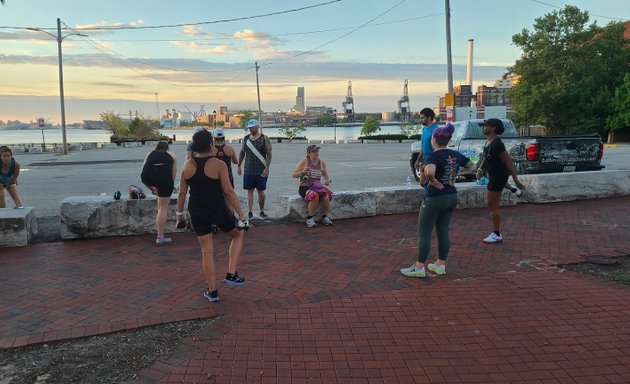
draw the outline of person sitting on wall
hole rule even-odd
[[[299,178],[300,182],[298,191],[301,197],[308,202],[308,214],[306,223],[309,228],[317,226],[313,217],[319,206],[321,206],[321,224],[328,226],[333,224],[328,215],[330,200],[333,193],[327,188],[322,185],[322,177],[324,185],[328,186],[330,182],[325,162],[319,158],[319,153],[320,147],[312,144],[307,147],[307,154],[306,158],[301,160],[292,172],[292,178]]]

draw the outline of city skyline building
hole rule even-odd
[[[304,88],[304,86],[297,87],[297,93],[295,107],[294,107],[296,111],[301,112],[305,112],[305,95]]]

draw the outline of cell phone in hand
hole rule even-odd
[[[180,221],[178,221],[176,227],[177,229],[181,229],[186,228],[187,224],[188,223],[184,220]]]

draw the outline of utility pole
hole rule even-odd
[[[62,42],[66,37],[74,35],[84,37],[88,37],[87,35],[79,33],[73,33],[63,36],[61,33],[61,23],[60,18],[57,18],[57,34],[56,36],[46,31],[39,28],[25,28],[28,30],[42,32],[54,38],[58,44],[58,58],[59,80],[60,95],[61,113],[62,135],[63,146],[62,151],[63,156],[67,154],[67,140],[66,129],[65,106],[63,78]]]
[[[57,31],[58,53],[58,59],[60,95],[61,105],[62,134],[62,141],[63,145],[62,154],[65,155],[67,154],[67,142],[66,127],[65,106],[64,95],[63,78],[62,55],[62,44],[61,25],[60,18],[57,18]]]
[[[262,122],[262,116],[260,100],[259,82],[258,71],[259,67],[257,63],[255,61],[256,77],[257,96],[258,100],[258,110],[260,130],[262,133],[262,127],[263,129]]]
[[[446,32],[447,54],[447,68],[448,88],[448,92],[451,93],[453,92],[453,77],[452,66],[451,43],[450,20],[450,4],[449,0],[445,0],[446,27]]]

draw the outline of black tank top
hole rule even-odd
[[[213,157],[192,157],[196,165],[196,172],[192,177],[186,180],[190,189],[190,193],[189,210],[196,211],[202,211],[210,208],[214,208],[225,205],[224,193],[219,179],[214,179],[205,175],[204,169],[207,161]]]
[[[161,179],[162,178],[172,179],[172,169],[174,161],[173,157],[165,150],[153,150],[148,156],[144,164],[141,174],[141,178],[145,179],[154,180],[157,178]]]
[[[232,168],[231,163],[231,157],[225,154],[224,149],[225,145],[214,145],[217,150],[216,158],[220,159],[221,160],[226,164],[231,184],[234,185],[233,180]]]

